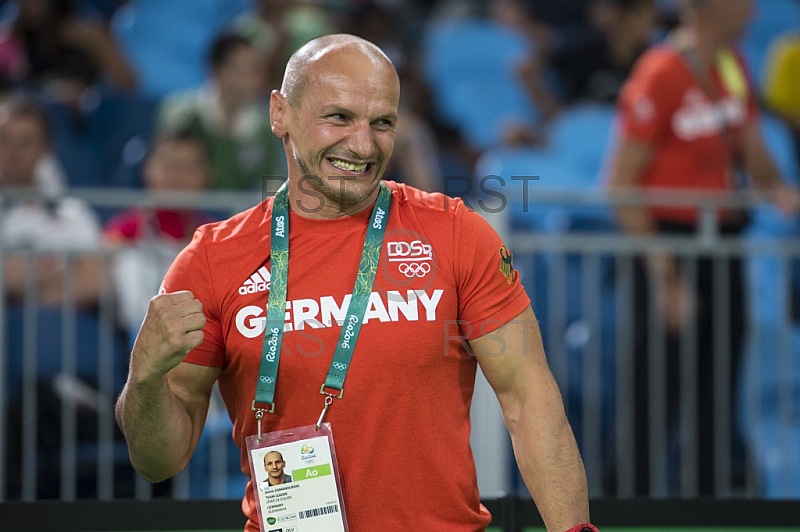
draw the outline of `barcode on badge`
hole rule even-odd
[[[306,510],[298,513],[300,520],[335,513],[339,511],[338,505],[334,504],[332,505],[326,506],[314,509]]]

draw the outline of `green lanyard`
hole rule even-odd
[[[285,182],[278,191],[274,199],[271,226],[271,282],[268,300],[267,317],[256,394],[252,406],[258,421],[258,437],[261,438],[261,420],[264,412],[274,412],[274,399],[285,319],[289,256],[289,227],[288,188]],[[344,381],[351,362],[365,312],[368,304],[377,270],[391,203],[391,190],[381,181],[379,195],[372,211],[355,284],[334,354],[324,383],[319,392],[326,396],[323,410],[317,424],[318,429],[334,396],[342,398]],[[256,408],[256,403],[268,405],[270,409]],[[326,388],[336,390],[338,395],[326,392]]]

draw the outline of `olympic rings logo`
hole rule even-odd
[[[347,364],[342,363],[338,362],[334,362],[332,365],[334,368],[340,371],[344,371],[347,367]]]
[[[401,263],[398,268],[400,272],[409,278],[416,276],[417,277],[423,277],[430,272],[431,268],[430,264],[426,262],[419,263]]]
[[[270,384],[274,382],[274,380],[272,377],[268,376],[261,376],[260,379],[261,382],[266,384]]]

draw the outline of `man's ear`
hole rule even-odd
[[[270,97],[270,117],[271,129],[274,135],[279,138],[285,137],[288,133],[286,125],[286,121],[288,118],[288,111],[289,103],[283,95],[277,90],[272,90]]]

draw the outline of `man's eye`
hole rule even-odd
[[[346,116],[344,114],[340,113],[335,113],[331,115],[329,116],[335,120],[344,121],[346,120]]]

